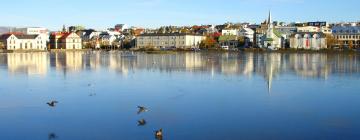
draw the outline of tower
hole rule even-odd
[[[66,31],[66,26],[64,24],[63,27],[62,32],[66,32],[67,30]]]
[[[273,25],[271,11],[269,11],[268,20],[267,19],[268,25],[267,33],[265,34],[267,34],[267,38],[273,38],[272,31],[273,33],[273,27],[274,29]]]

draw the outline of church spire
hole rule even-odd
[[[271,11],[269,10],[268,23],[269,25],[272,24],[272,18]]]

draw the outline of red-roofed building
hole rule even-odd
[[[71,32],[72,33],[66,32],[55,32],[50,35],[50,48],[53,49],[70,49],[75,50],[82,49],[82,41],[80,37],[80,36],[75,33]]]

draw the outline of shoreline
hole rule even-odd
[[[68,50],[62,49],[42,50],[0,50],[0,53],[26,53],[47,52],[73,52],[92,51],[126,51],[139,52],[143,52],[149,54],[171,54],[179,52],[205,52],[220,53],[233,52],[231,53],[238,52],[242,52],[263,53],[312,53],[332,53],[351,54],[360,53],[360,50],[336,50],[330,49],[316,50],[290,49],[270,50],[256,48],[253,48],[249,49],[230,50],[216,49],[208,49],[193,51],[195,50],[152,50],[154,49],[147,50],[141,49],[143,50],[133,49],[127,49],[109,50],[99,49],[101,50],[88,49]]]

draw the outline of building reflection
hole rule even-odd
[[[13,74],[22,73],[29,75],[46,75],[48,70],[49,58],[49,57],[48,53],[44,52],[41,52],[37,53],[11,53],[7,54],[7,63],[8,71]]]
[[[154,71],[170,73],[173,72],[180,72],[210,74],[212,76],[216,75],[245,76],[250,78],[255,75],[263,77],[269,91],[270,92],[275,78],[283,74],[289,74],[297,76],[312,78],[320,78],[325,79],[334,74],[346,74],[359,73],[360,67],[359,58],[359,54],[337,54],[315,53],[253,53],[249,52],[245,53],[190,53],[160,54],[149,54],[141,52],[136,53],[132,52],[122,52],[116,51],[112,52],[102,51],[71,51],[67,52],[39,53],[12,53],[0,55],[0,66],[7,66],[9,73],[25,73],[29,75],[37,74],[42,75],[47,75],[49,64],[52,69],[63,72],[65,74],[71,72],[81,72],[85,70],[100,71],[104,73],[109,72],[114,72],[125,76],[138,71]]]

